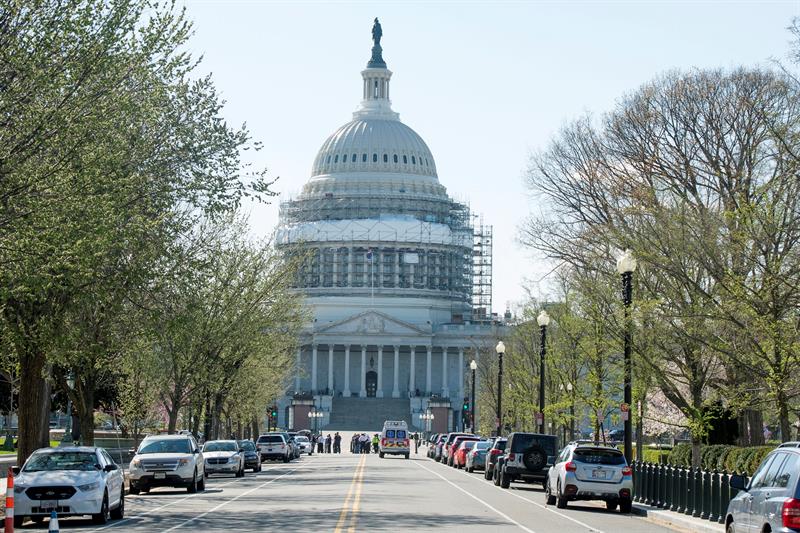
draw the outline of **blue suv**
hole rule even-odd
[[[726,533],[800,532],[800,454],[800,442],[787,442],[770,452],[758,468],[747,485],[743,476],[732,476],[729,486],[740,491],[729,503],[725,519]]]

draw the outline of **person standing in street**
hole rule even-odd
[[[368,454],[369,452],[369,437],[364,433],[362,433],[359,438],[360,449],[360,453],[363,454]]]
[[[340,454],[341,452],[341,436],[337,431],[334,436],[333,443],[333,453],[337,453]]]
[[[413,437],[415,445],[415,454],[419,453],[418,452],[419,444],[419,434],[415,432],[413,435]]]
[[[316,436],[317,442],[317,450],[320,454],[324,452],[324,439],[322,435],[323,434],[320,434]]]
[[[328,434],[325,438],[325,453],[331,453],[332,438],[330,434]]]

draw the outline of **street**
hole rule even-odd
[[[155,489],[149,494],[126,497],[126,518],[103,526],[93,526],[88,519],[68,518],[60,520],[61,530],[94,532],[107,530],[160,532],[179,531],[217,531],[262,532],[291,528],[315,531],[368,531],[381,530],[505,532],[510,531],[570,533],[591,531],[611,533],[620,531],[648,533],[674,531],[640,517],[609,513],[598,503],[573,503],[565,510],[544,506],[541,487],[514,483],[511,490],[503,490],[484,480],[481,474],[469,474],[426,459],[421,450],[409,460],[393,457],[379,459],[377,455],[316,455],[288,463],[265,463],[261,474],[247,473],[246,478],[211,477],[205,492],[191,495],[181,490]],[[44,530],[48,525],[34,526],[29,522],[22,530]]]

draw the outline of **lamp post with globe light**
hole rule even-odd
[[[503,358],[505,351],[505,344],[500,340],[496,346],[496,352],[498,356],[498,371],[497,394],[496,421],[496,436],[501,437],[502,419],[502,385],[503,363]]]
[[[470,361],[471,376],[472,380],[471,385],[471,401],[470,408],[471,406],[470,418],[471,430],[474,434],[475,430],[475,418],[476,384],[476,376],[477,364],[475,360]]]
[[[314,406],[310,412],[309,410],[308,417],[309,419],[313,419],[314,434],[317,434],[318,430],[318,420],[324,416],[323,411],[319,410]]]
[[[67,396],[68,400],[66,409],[67,419],[64,434],[61,441],[62,446],[70,445],[74,442],[72,431],[72,412],[71,397],[69,392],[73,390],[75,385],[75,377],[74,373],[71,369],[66,379],[69,390]]]
[[[537,317],[537,322],[540,327],[540,365],[539,388],[539,432],[544,434],[545,423],[544,419],[545,397],[545,367],[546,345],[546,331],[550,321],[550,317],[546,311],[542,310]]]
[[[616,265],[617,271],[622,276],[624,313],[624,370],[624,406],[622,410],[624,419],[624,455],[629,465],[632,460],[632,423],[629,409],[632,401],[632,372],[631,349],[632,340],[630,310],[632,302],[632,275],[638,265],[631,251],[626,249],[624,253],[618,258]]]
[[[434,419],[434,415],[429,410],[424,413],[420,413],[419,416],[420,419],[425,428],[426,434],[426,438],[430,434],[431,430],[431,423]]]

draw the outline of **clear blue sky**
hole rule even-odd
[[[327,136],[350,118],[361,96],[361,72],[370,56],[372,19],[377,16],[382,21],[384,58],[394,73],[391,92],[394,110],[426,140],[436,160],[440,179],[453,197],[466,201],[494,227],[494,311],[499,312],[525,298],[525,286],[535,295],[547,294],[547,280],[537,283],[553,266],[523,249],[516,240],[518,229],[527,214],[539,208],[526,192],[522,178],[531,152],[543,148],[563,124],[587,111],[602,115],[621,96],[668,69],[767,65],[788,55],[790,36],[785,29],[800,12],[800,1],[766,2],[587,2],[448,2],[444,1],[370,2],[183,0],[196,29],[190,48],[205,56],[199,71],[210,72],[227,103],[224,116],[233,124],[247,123],[255,138],[265,144],[256,162],[269,168],[283,197],[298,192],[308,178],[315,154]],[[269,234],[277,223],[278,204],[252,206],[251,221],[259,234]]]

